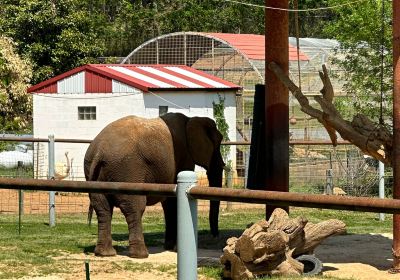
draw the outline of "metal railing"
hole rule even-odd
[[[22,137],[21,137],[0,137],[0,141],[13,142],[48,142],[51,141],[47,138]],[[290,140],[288,145],[329,145],[333,143],[331,141],[319,140]],[[55,138],[53,142],[66,143],[84,143],[88,144],[93,141],[89,139]],[[252,143],[247,141],[223,141],[221,145],[249,145]],[[337,145],[348,145],[352,143],[345,141],[338,141]]]
[[[197,199],[243,202],[247,203],[268,204],[278,206],[293,206],[315,208],[337,209],[355,211],[386,213],[400,213],[400,200],[394,199],[365,198],[357,197],[343,197],[294,193],[286,193],[267,191],[245,190],[238,190],[200,187],[196,186],[197,180],[196,173],[191,171],[184,171],[178,174],[177,184],[156,184],[109,182],[77,181],[63,181],[28,179],[18,179],[0,178],[0,188],[36,190],[76,192],[119,193],[140,195],[177,196],[178,206],[178,234],[177,238],[178,264],[178,279],[197,279]]]
[[[291,154],[290,159],[290,184],[291,192],[318,193],[324,193],[328,180],[331,179],[330,186],[342,189],[347,195],[356,196],[377,196],[378,182],[384,186],[383,179],[378,179],[377,172],[361,155],[354,153],[348,142],[344,141],[339,142],[340,147],[332,151],[326,146],[332,144],[328,141],[294,140],[289,142]],[[0,168],[0,176],[44,179],[53,177],[51,167],[57,167],[57,174],[64,174],[68,180],[84,180],[82,156],[85,148],[92,140],[86,139],[46,138],[6,137],[0,137],[0,141],[19,142],[33,142],[32,149],[32,164],[18,167],[6,168]],[[37,192],[31,192],[25,196],[19,208],[25,208],[27,213],[45,212],[51,214],[50,209],[55,209],[53,204],[58,203],[61,207],[57,207],[57,211],[68,212],[86,212],[88,201],[83,195],[67,196],[55,196],[51,193]],[[250,142],[242,141],[228,141],[221,144],[231,146],[236,152],[235,156],[231,151],[230,158],[235,165],[229,182],[224,182],[227,188],[245,188],[247,184],[250,147]],[[11,190],[3,193],[0,202],[0,211],[17,212],[15,192]],[[208,182],[204,170],[198,170],[198,185],[206,186]],[[390,169],[386,169],[386,185],[390,185]],[[61,151],[69,152],[70,164],[65,160],[64,155]],[[230,209],[237,204],[228,202],[226,207]],[[331,168],[330,177],[325,173]],[[48,196],[52,196],[52,201],[48,203]],[[387,189],[386,195],[390,195],[390,188]],[[17,165],[17,158],[11,161]],[[66,174],[67,165],[71,167]],[[208,205],[200,203],[200,207]],[[50,226],[55,224],[50,221]],[[54,142],[56,149],[49,149],[54,147]],[[225,174],[226,178],[230,175]]]

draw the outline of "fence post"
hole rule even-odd
[[[55,148],[54,135],[49,135],[48,137],[49,141],[48,150],[48,179],[50,179],[54,180],[55,176]],[[54,228],[55,224],[55,192],[50,190],[49,195],[49,226]]]
[[[177,188],[176,192],[177,198],[177,249],[178,255],[177,259],[178,273],[178,280],[197,280],[197,200],[191,199],[188,194],[188,190],[197,183],[196,173],[191,171],[183,171],[178,174],[177,179]]]
[[[233,170],[232,168],[228,168],[230,169],[225,172],[226,180],[226,187],[232,189],[233,187]],[[226,207],[226,211],[231,211],[232,209],[232,202],[228,201],[227,202]]]
[[[18,233],[20,236],[21,232],[21,229],[22,219],[24,204],[23,192],[22,189],[19,189],[18,192],[18,201],[19,199],[18,208]],[[17,178],[19,178],[23,177],[22,172],[23,165],[23,161],[18,161],[17,164]]]
[[[21,189],[18,190],[19,204],[19,211],[20,215],[23,215],[24,213],[24,197],[23,190]],[[23,174],[23,168],[24,166],[23,161],[18,161],[17,164],[17,178],[21,178],[24,177]]]
[[[326,179],[325,194],[330,195],[334,194],[333,193],[333,174],[332,169],[327,169],[326,172]]]
[[[379,162],[378,168],[379,176],[379,198],[385,198],[384,178],[384,163],[380,161]],[[385,220],[385,216],[383,213],[379,213],[379,219],[380,221],[384,221]]]

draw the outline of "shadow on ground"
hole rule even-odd
[[[218,237],[213,237],[208,230],[202,230],[198,232],[198,247],[201,249],[210,249],[217,250],[221,249],[221,250],[225,247],[227,239],[234,236],[238,237],[242,234],[243,230],[220,230],[220,233]],[[150,233],[145,233],[144,235],[146,246],[151,247],[162,247],[164,244],[164,232],[154,232]],[[122,234],[118,233],[116,234],[112,234],[112,239],[115,241],[128,241],[128,234]]]
[[[213,237],[208,230],[203,230],[198,232],[198,239],[199,257],[207,257],[218,258],[222,253],[222,249],[225,247],[227,239],[234,236],[238,237],[242,234],[243,230],[221,230],[218,237]],[[164,232],[155,232],[151,233],[146,233],[144,234],[146,246],[147,246],[150,254],[156,254],[161,253],[165,251],[163,248],[164,242]],[[118,245],[114,244],[113,246],[116,250],[118,255],[123,256],[128,254],[128,234],[122,233],[111,234],[114,242],[122,242],[127,244],[125,245]],[[85,254],[92,254],[95,248],[95,244],[83,247],[82,249]]]
[[[347,235],[343,235],[331,237],[325,240],[321,245],[316,248],[315,253],[318,258],[324,263],[345,263],[349,264],[354,263],[359,263],[369,265],[381,270],[385,270],[390,268],[392,264],[392,239],[386,236],[378,234],[349,234]]]
[[[315,249],[315,254],[323,263],[342,264],[360,263],[372,266],[380,270],[386,270],[390,268],[392,264],[392,238],[378,234],[347,234],[345,235],[335,236],[327,239],[319,246]],[[221,253],[226,244],[226,240],[231,237],[238,237],[242,234],[243,230],[221,230],[218,237],[213,237],[208,230],[202,230],[198,232],[198,248],[205,250],[213,250]],[[153,232],[144,234],[146,246],[150,249],[158,251],[153,253],[158,253],[163,251],[164,239],[164,232]],[[128,234],[117,233],[112,235],[113,241],[128,243]],[[93,253],[95,244],[84,247],[83,249],[85,253]],[[128,245],[122,246],[114,246],[118,253],[126,251]],[[333,267],[325,266],[325,271],[330,270],[337,270]]]

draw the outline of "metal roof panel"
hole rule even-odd
[[[221,33],[203,33],[205,34],[214,37],[226,42],[231,46],[235,48],[250,59],[257,60],[265,60],[265,40],[266,40],[264,35],[250,34],[243,34]],[[297,61],[297,50],[295,46],[289,44],[289,61]],[[300,51],[299,53],[299,57],[301,61],[308,61],[309,59],[307,55]]]
[[[196,90],[203,89],[211,90],[224,89],[240,89],[241,87],[237,85],[206,73],[184,65],[163,65],[117,64],[88,64],[83,66],[79,67],[40,83],[29,88],[27,92],[45,93],[40,90],[50,84],[66,78],[73,75],[78,72],[83,71],[89,71],[110,79],[113,79],[146,92],[151,90],[178,89]],[[86,75],[86,79],[90,79],[95,75]],[[85,82],[90,84],[90,80]]]

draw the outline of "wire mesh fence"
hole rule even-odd
[[[0,153],[0,177],[23,178],[48,179],[48,143],[44,142],[8,142],[3,142],[4,151]],[[86,149],[88,144],[82,143],[67,143],[69,144],[59,143],[56,155],[55,171],[56,173],[55,180],[84,180],[82,163],[72,161],[74,160],[67,154],[77,150]],[[57,213],[84,213],[88,211],[89,201],[87,194],[83,193],[68,193],[58,192],[56,196],[55,204]],[[40,214],[49,212],[49,193],[41,191],[23,191],[23,203],[22,210],[24,214]],[[19,195],[17,190],[0,190],[0,213],[18,213],[19,207]]]
[[[355,147],[351,145],[341,145],[335,148],[330,145],[299,145],[291,144],[289,148],[290,158],[290,191],[295,192],[323,194],[327,192],[327,187],[331,187],[335,195],[368,196],[377,196],[379,187],[378,164],[376,160],[365,156]],[[48,175],[48,143],[42,142],[22,143],[12,143],[8,142],[8,151],[0,152],[0,177],[46,179]],[[87,148],[88,143],[56,143],[55,147],[56,161],[55,167],[56,173],[55,180],[85,180],[83,169],[83,155]],[[231,149],[235,149],[236,155],[232,173],[224,175],[224,187],[240,189],[245,188],[247,182],[250,145],[231,145]],[[86,193],[68,193],[58,192],[56,196],[56,212],[61,213],[86,213],[89,206],[89,200]],[[49,196],[47,192],[37,191],[23,191],[23,212],[27,214],[48,213],[49,209]],[[18,213],[18,191],[12,190],[0,190],[0,213]],[[386,168],[385,176],[386,196],[391,196],[392,175],[390,169]],[[202,186],[209,186],[205,170],[198,169],[198,184]],[[221,208],[240,207],[239,203],[230,204],[223,202]],[[208,208],[208,202],[204,201],[199,203],[200,208]],[[7,153],[7,160],[2,157],[3,153]],[[23,151],[19,150],[22,145]],[[30,156],[30,160],[25,159]]]

